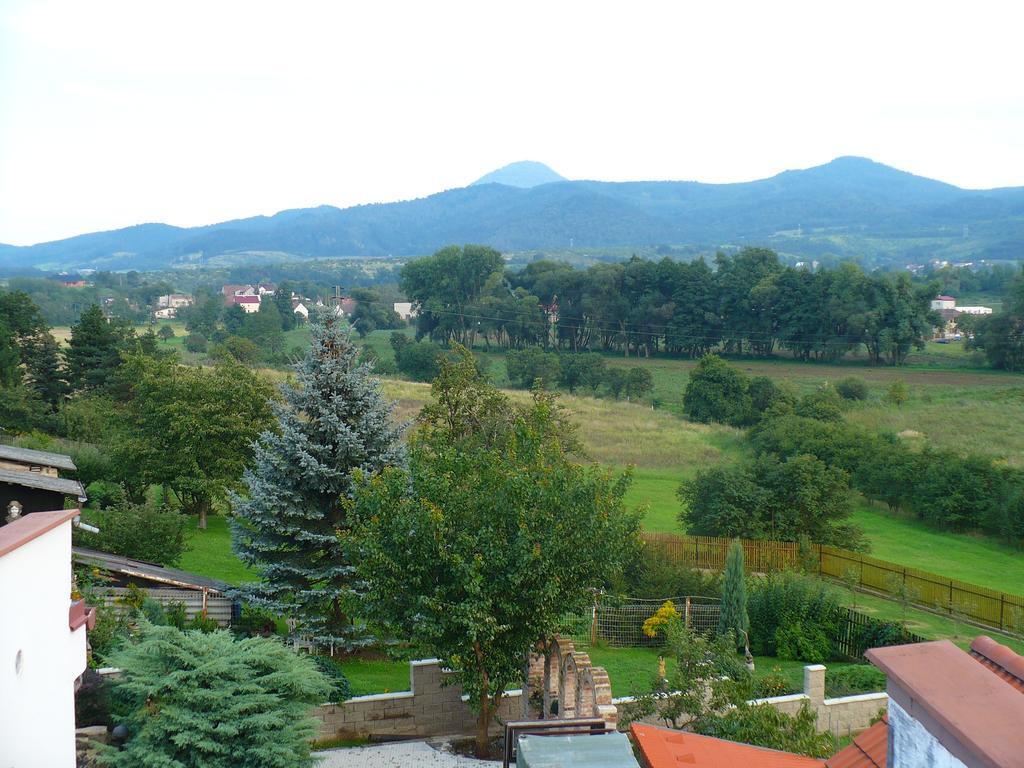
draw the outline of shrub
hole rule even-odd
[[[859,664],[852,666],[844,667],[834,670],[830,669],[826,675],[826,697],[840,697],[886,690],[886,675],[870,664]]]
[[[87,484],[86,493],[90,506],[99,509],[103,509],[126,502],[126,492],[120,484],[106,480],[97,480]]]
[[[172,565],[178,562],[187,547],[189,518],[168,508],[149,503],[139,505],[123,502],[111,508],[93,513],[91,517],[100,529],[98,534],[75,528],[74,534],[75,544],[162,565]]]
[[[800,416],[826,422],[838,422],[842,420],[841,399],[835,388],[826,385],[800,399],[794,407],[794,413]]]
[[[638,550],[632,562],[626,568],[620,588],[615,591],[641,598],[654,599],[691,595],[712,597],[719,595],[721,578],[717,572],[707,572],[679,563],[677,559],[658,547],[649,545]]]
[[[753,705],[742,702],[722,715],[698,726],[695,730],[703,735],[821,758],[830,756],[836,749],[835,739],[830,732],[819,733],[817,727],[817,716],[805,700],[795,717],[784,713],[767,704]]]
[[[206,352],[207,346],[207,341],[206,337],[199,333],[192,333],[185,337],[183,344],[186,350],[193,353],[202,353]]]
[[[831,639],[838,638],[845,621],[845,610],[840,604],[837,593],[825,583],[814,577],[787,572],[768,576],[752,583],[748,601],[748,611],[751,629],[751,648],[756,655],[779,656],[779,641],[790,658],[807,661],[801,654],[810,653],[821,660],[841,657]],[[826,640],[829,648],[824,648]]]
[[[788,679],[777,671],[773,670],[774,671],[755,680],[755,696],[759,698],[767,698],[785,695],[796,692]]]
[[[312,658],[318,670],[325,678],[330,686],[330,692],[326,701],[333,704],[341,703],[351,697],[350,685],[349,681],[337,662],[328,657],[315,654]]]
[[[643,633],[648,637],[653,638],[664,631],[664,629],[670,620],[674,619],[678,620],[680,616],[674,604],[671,600],[666,600],[656,612],[645,620],[642,626]]]
[[[812,663],[821,663],[833,657],[833,643],[820,627],[813,624],[807,624],[801,621],[787,624],[776,629],[774,639],[777,657],[781,659],[802,661]]]
[[[87,668],[82,676],[81,685],[75,693],[75,723],[77,728],[99,725],[107,726],[111,725],[110,708],[110,694],[108,681],[93,669]],[[92,633],[90,630],[90,641]]]
[[[173,765],[181,768],[258,766],[269,768],[313,766],[309,745],[315,734],[315,723],[310,716],[310,707],[323,702],[331,688],[310,659],[292,652],[277,641],[258,638],[236,640],[226,630],[205,634],[143,624],[138,639],[113,656],[112,662],[122,673],[113,683],[115,710],[129,730],[129,739],[120,751],[108,746],[101,755],[104,763],[115,768],[132,768],[143,765]]]
[[[869,396],[869,387],[867,383],[864,379],[858,377],[850,376],[838,381],[835,386],[836,392],[844,399],[854,401],[860,401],[867,400]]]

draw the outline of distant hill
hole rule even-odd
[[[564,177],[560,175],[543,163],[532,161],[519,161],[507,165],[489,173],[474,182],[471,186],[493,183],[522,188],[530,188],[554,182],[567,181]]]
[[[488,175],[475,184],[414,200],[343,208],[321,206],[191,228],[147,224],[26,247],[0,248],[0,270],[34,266],[46,269],[150,269],[217,263],[239,263],[261,258],[286,258],[423,255],[451,243],[486,243],[504,251],[561,250],[573,243],[577,249],[688,246],[711,252],[720,247],[762,244],[799,258],[865,257],[874,263],[903,263],[941,257],[956,260],[1024,258],[1024,187],[973,191],[910,174],[863,158],[842,157],[816,168],[786,171],[767,179],[744,183],[551,181],[524,188],[498,179],[518,163]]]

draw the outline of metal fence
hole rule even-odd
[[[747,571],[764,573],[782,570],[802,564],[823,576],[900,599],[917,606],[961,616],[970,621],[1001,630],[1020,634],[1024,633],[1024,596],[1008,594],[835,547],[812,544],[803,554],[796,543],[765,540],[742,540]],[[695,568],[719,570],[724,567],[725,557],[732,540],[727,538],[689,536],[667,533],[643,533],[643,538],[649,551]]]
[[[148,588],[144,590],[145,596],[155,600],[165,607],[180,602],[185,608],[186,618],[190,620],[202,613],[205,607],[207,617],[214,620],[222,627],[230,626],[233,615],[233,602],[230,598],[209,593],[204,596],[203,591],[182,589],[152,589]],[[105,605],[112,607],[119,613],[129,610],[123,599],[132,594],[132,589],[117,587],[101,587],[96,590],[97,596],[104,600]]]
[[[587,644],[602,642],[614,647],[649,647],[664,645],[664,637],[648,637],[642,630],[643,624],[667,601],[671,601],[687,626],[700,633],[713,633],[717,630],[720,607],[718,598],[698,596],[682,596],[662,599],[624,598],[602,598],[595,605],[591,615],[572,617],[566,622],[566,631],[576,642]]]
[[[823,545],[818,548],[818,571],[822,575],[903,599],[912,604],[961,616],[973,622],[1016,633],[1024,633],[1024,597],[1004,593],[882,560],[858,553]]]
[[[893,622],[883,621],[848,608],[845,612],[845,620],[839,630],[838,636],[832,638],[838,651],[851,659],[861,659],[865,651],[874,647],[924,642],[926,639]]]

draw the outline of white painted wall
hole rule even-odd
[[[887,765],[891,768],[966,768],[965,764],[949,752],[932,733],[908,713],[895,701],[890,699],[888,711],[889,723],[889,751]]]
[[[71,525],[70,520],[0,558],[0,768],[74,768],[75,762],[74,682],[86,667],[86,630],[84,626],[73,632],[68,625],[71,587]]]

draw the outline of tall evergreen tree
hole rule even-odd
[[[744,554],[741,542],[736,538],[732,543],[727,554],[722,588],[721,609],[719,620],[719,634],[732,631],[738,644],[743,644],[744,635],[749,629],[749,624],[744,567]]]
[[[94,304],[82,312],[78,322],[71,327],[71,335],[66,356],[68,382],[75,391],[99,389],[111,383],[112,375],[121,364],[120,353],[127,339],[133,335],[131,328],[124,322],[107,319],[98,305]]]
[[[357,590],[353,568],[346,557],[344,539],[350,527],[349,513],[354,471],[377,472],[386,467],[405,463],[404,447],[399,441],[401,429],[391,422],[391,408],[367,364],[357,364],[357,348],[353,345],[348,327],[338,318],[322,315],[311,322],[312,344],[304,360],[294,365],[299,384],[282,386],[284,404],[275,404],[279,430],[263,432],[255,449],[254,466],[243,475],[249,489],[248,498],[234,498],[232,528],[235,552],[258,571],[263,582],[251,587],[252,600],[300,620],[304,631],[326,642],[356,644],[360,634],[352,624],[350,612]]]

